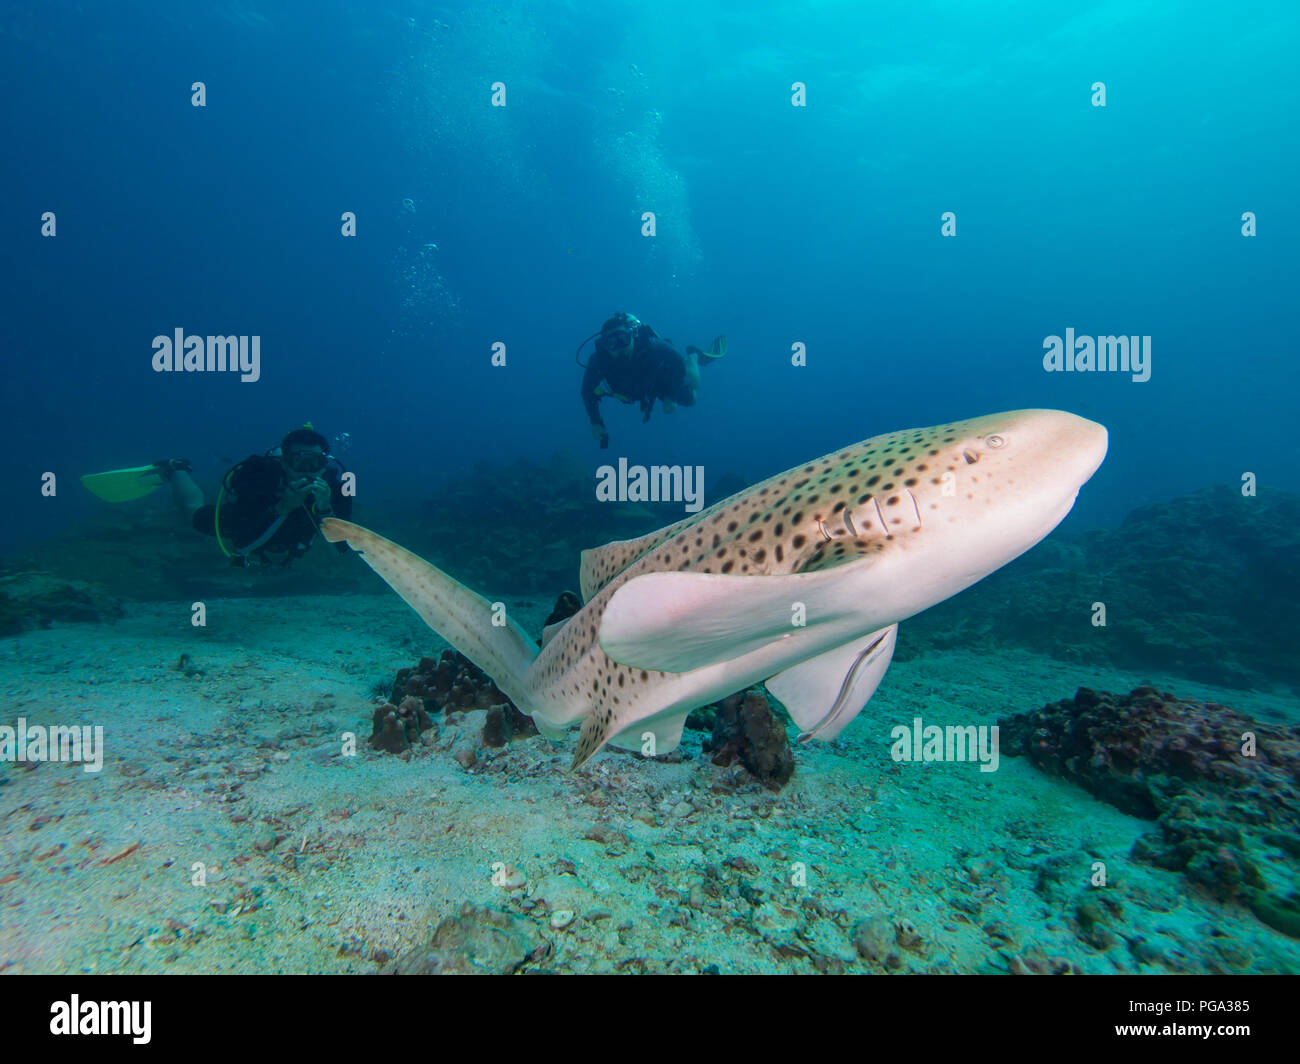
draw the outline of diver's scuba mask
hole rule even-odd
[[[619,311],[606,324],[614,323],[614,327],[607,331],[603,328],[587,337],[580,343],[575,351],[575,362],[585,369],[588,365],[581,360],[582,349],[588,343],[595,339],[597,350],[622,357],[630,355],[637,331],[643,326],[639,319],[629,313]]]
[[[324,469],[329,461],[329,456],[317,451],[303,451],[283,456],[283,460],[286,466],[294,472],[303,473],[317,473]]]
[[[628,354],[633,344],[636,331],[641,325],[640,321],[635,316],[625,312],[620,312],[614,316],[620,321],[615,328],[602,335],[602,346],[613,354],[622,355]]]

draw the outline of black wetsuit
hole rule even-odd
[[[205,505],[195,512],[191,523],[198,532],[216,535],[214,515],[219,516],[221,541],[236,558],[249,552],[267,561],[269,555],[282,556],[285,563],[305,552],[316,533],[316,525],[324,515],[316,515],[314,498],[309,496],[303,505],[313,512],[310,517],[301,505],[282,518],[275,508],[288,488],[289,479],[279,458],[269,455],[252,455],[231,469],[225,478],[225,492],[218,515],[214,505]],[[342,494],[339,470],[330,464],[318,474],[330,487],[333,515],[346,519],[352,515],[352,496]],[[268,538],[262,539],[278,520],[279,524]],[[259,540],[263,540],[252,551],[248,549]],[[346,547],[346,543],[337,543],[335,548]]]
[[[624,402],[638,403],[646,421],[656,399],[669,401],[685,406],[695,405],[695,397],[687,382],[685,357],[666,341],[658,337],[649,326],[641,325],[636,328],[633,351],[628,357],[611,356],[599,340],[587,365],[581,387],[582,397],[591,424],[605,428],[599,412],[597,387],[603,379],[608,389],[604,392]]]

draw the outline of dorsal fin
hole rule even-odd
[[[704,514],[694,514],[686,519],[638,538],[612,542],[599,547],[583,550],[580,560],[580,589],[584,603],[588,602],[607,584],[630,565],[692,523],[698,521]]]
[[[544,649],[555,636],[568,622],[569,618],[564,619],[544,626],[541,639],[541,648]]]

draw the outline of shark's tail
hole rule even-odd
[[[320,530],[329,542],[346,541],[434,630],[491,677],[501,691],[526,714],[535,709],[525,676],[539,649],[525,631],[505,614],[504,607],[491,603],[419,557],[392,542],[360,526],[334,517],[321,521]]]

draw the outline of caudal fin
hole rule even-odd
[[[362,558],[435,631],[492,678],[500,690],[525,713],[533,712],[532,700],[525,676],[539,649],[525,631],[493,604],[413,553],[361,526],[334,517],[321,521],[320,530],[329,542],[346,541]]]

